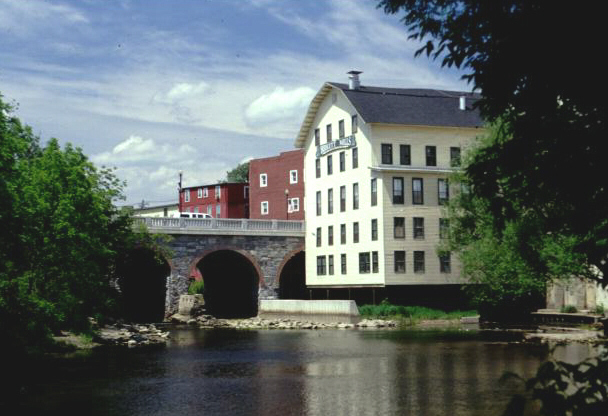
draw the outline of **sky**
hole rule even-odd
[[[158,205],[177,201],[178,171],[183,171],[183,186],[213,184],[226,177],[226,171],[251,158],[268,157],[294,148],[293,144],[311,99],[326,81],[347,83],[349,70],[361,70],[361,84],[387,87],[444,89],[471,91],[457,70],[441,68],[440,64],[423,56],[413,58],[421,43],[409,39],[399,15],[385,15],[374,0],[114,0],[45,1],[41,0],[0,0],[0,92],[4,100],[18,105],[16,115],[46,142],[51,137],[79,146],[97,166],[116,167],[116,175],[126,182],[125,198],[119,205],[135,204]]]

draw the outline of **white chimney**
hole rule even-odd
[[[352,70],[347,73],[349,76],[349,89],[352,90],[358,90],[360,86],[359,74],[363,72],[361,71]]]
[[[466,97],[464,96],[460,96],[459,99],[459,109],[463,111],[466,110]]]

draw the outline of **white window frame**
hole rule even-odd
[[[221,198],[221,187],[220,185],[216,185],[215,188],[215,198],[217,199]]]
[[[266,173],[262,173],[261,175],[260,173],[260,187],[267,187],[268,183],[268,176]]]
[[[289,198],[288,201],[288,212],[290,213],[295,212],[299,212],[299,208],[300,204],[299,197],[295,198]]]
[[[268,201],[262,201],[260,206],[261,208],[261,215],[268,215],[269,213],[269,205]]]
[[[216,204],[216,218],[221,218],[221,204],[217,203],[219,204]]]
[[[296,170],[290,170],[289,175],[289,183],[292,184],[297,184],[298,182],[298,171]]]
[[[208,188],[204,187],[206,188],[203,188],[203,198],[207,198],[208,196]]]
[[[197,198],[200,199],[203,197],[203,193],[202,188],[198,188],[197,191]]]
[[[190,191],[191,190],[187,189],[183,191],[184,193],[184,202],[190,202]]]

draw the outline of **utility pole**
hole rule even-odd
[[[182,172],[180,169],[179,173],[178,192],[178,210],[180,214],[182,211]]]

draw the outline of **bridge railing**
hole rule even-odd
[[[150,228],[171,230],[173,229],[212,230],[239,231],[266,231],[289,232],[304,232],[305,228],[304,221],[270,220],[246,219],[224,219],[220,218],[204,219],[178,218],[156,217],[133,217],[134,224],[143,224]]]

